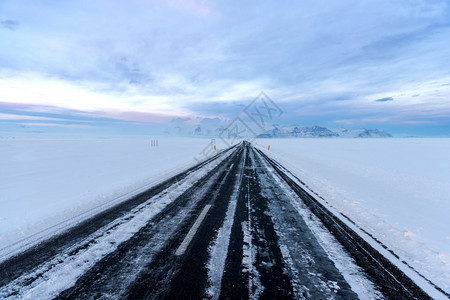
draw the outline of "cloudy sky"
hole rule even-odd
[[[0,123],[3,131],[25,128],[40,130],[55,127],[76,131],[116,128],[128,131],[160,128],[174,119],[194,123],[205,118],[231,119],[262,90],[285,112],[278,123],[353,128],[367,127],[384,129],[398,135],[450,136],[450,2],[437,0],[357,0],[323,1],[312,0],[284,1],[205,1],[187,0],[151,1],[147,0],[107,1],[1,0],[0,5]]]

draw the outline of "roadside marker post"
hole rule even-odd
[[[154,141],[152,138],[151,143],[151,147],[158,147],[159,145],[159,141],[155,139]]]

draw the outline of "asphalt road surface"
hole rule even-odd
[[[172,178],[75,226],[71,229],[1,263],[0,268],[0,298],[58,299],[124,299],[359,299],[430,299],[428,295],[401,271],[293,181],[284,168],[247,142],[243,142]]]

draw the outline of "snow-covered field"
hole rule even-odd
[[[446,291],[450,292],[450,162],[448,156],[450,152],[450,139],[259,139],[254,144],[276,159],[300,178],[311,190],[315,191],[339,211],[345,214],[386,245],[413,267]]]
[[[4,254],[1,250],[15,243],[54,226],[56,231],[62,224],[75,222],[90,212],[103,208],[107,205],[126,199],[143,188],[150,186],[195,164],[197,159],[202,160],[206,158],[202,151],[211,143],[208,139],[169,138],[159,139],[157,147],[152,147],[150,138],[124,139],[29,140],[0,139],[0,260]],[[225,147],[217,144],[217,151]]]

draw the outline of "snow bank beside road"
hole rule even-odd
[[[195,158],[202,159],[207,158],[200,154],[211,140],[205,139],[184,138],[180,139],[159,139],[159,147],[152,147],[150,139],[96,139],[74,140],[0,140],[0,249],[42,230],[90,210],[95,207],[115,200],[124,195],[123,200],[134,191],[140,188],[151,185],[196,163]],[[225,147],[219,144],[217,150]]]
[[[450,151],[450,139],[378,139],[374,140],[350,139],[258,139],[258,146],[293,172],[313,190],[318,193],[339,211],[345,214],[374,236],[385,244],[413,267],[446,291],[450,293],[450,222],[448,217],[450,210],[450,161],[447,156]],[[270,152],[266,149],[270,143]]]

